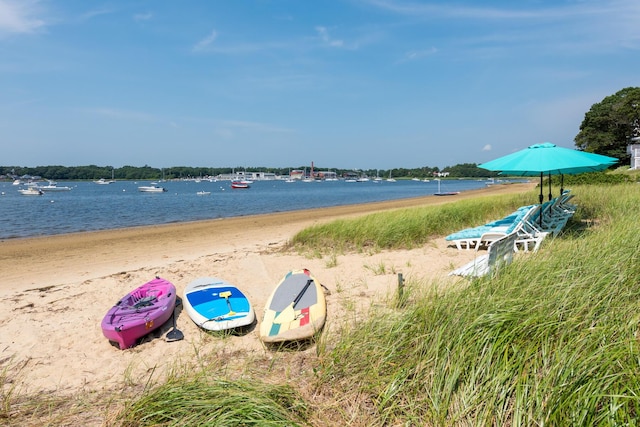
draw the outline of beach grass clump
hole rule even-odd
[[[267,384],[257,380],[246,380],[214,379],[202,373],[189,376],[176,377],[147,391],[138,399],[134,401],[121,412],[118,421],[123,426],[213,426],[290,426],[307,425],[306,419],[308,411],[307,405],[291,386]]]
[[[436,286],[418,284],[408,287],[415,292],[426,288],[401,309],[385,311],[377,309],[363,322],[352,327],[321,361],[318,382],[319,389],[351,405],[335,412],[346,421],[353,418],[366,417],[376,425],[634,425],[640,410],[640,255],[640,227],[637,220],[637,207],[640,203],[640,188],[636,185],[619,185],[580,188],[580,207],[604,214],[598,225],[546,242],[538,253],[519,256],[496,277],[476,279],[467,286],[442,291]]]
[[[337,251],[395,249],[410,249],[424,244],[436,236],[445,235],[464,227],[479,225],[504,216],[525,204],[530,204],[534,197],[527,193],[528,198],[521,194],[494,196],[464,200],[454,203],[436,206],[428,206],[417,208],[410,208],[376,213],[353,219],[342,219],[309,227],[297,233],[292,239],[291,245],[302,250],[331,249]]]

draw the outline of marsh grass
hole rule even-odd
[[[640,185],[634,184],[574,186],[579,209],[565,232],[555,239],[546,239],[538,253],[520,254],[495,277],[460,282],[446,288],[440,283],[424,283],[418,278],[406,278],[401,301],[397,296],[376,300],[367,316],[355,316],[349,301],[342,309],[344,320],[320,336],[313,351],[272,353],[266,360],[246,360],[249,367],[242,373],[210,369],[223,363],[203,354],[198,367],[177,366],[166,381],[154,381],[122,393],[92,413],[102,415],[107,425],[312,425],[317,426],[470,425],[636,425],[640,410],[640,228],[637,211],[640,204]],[[330,247],[412,247],[424,244],[424,240],[500,217],[537,198],[532,194],[465,201],[451,205],[400,212],[397,223],[392,213],[315,227],[298,235],[296,245],[314,247],[320,240]],[[96,418],[73,424],[81,410],[98,401],[93,395],[65,399],[48,396],[19,397],[12,393],[3,395],[3,421],[15,425],[90,425]],[[11,392],[11,378],[5,370],[3,387]],[[351,238],[342,236],[339,230],[352,230]],[[402,237],[392,238],[390,230],[401,231]],[[337,296],[342,295],[342,284],[336,283]]]

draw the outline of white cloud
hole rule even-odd
[[[636,0],[611,0],[607,2],[596,0],[585,0],[555,4],[547,7],[529,8],[514,2],[503,8],[458,4],[453,5],[405,0],[361,0],[371,6],[401,16],[411,17],[411,19],[436,20],[448,19],[456,21],[472,21],[474,25],[490,24],[495,25],[502,23],[509,24],[504,30],[499,24],[490,36],[497,37],[512,45],[515,41],[544,42],[548,48],[563,49],[572,52],[578,49],[592,52],[596,47],[603,51],[609,50],[613,47],[620,47],[628,49],[638,49],[640,40],[640,27],[638,23],[640,16],[640,3]],[[519,32],[516,28],[506,31],[516,22],[526,24]]]
[[[0,0],[0,35],[5,34],[27,34],[32,33],[45,26],[45,21],[38,16],[41,12],[38,1],[32,0]]]
[[[96,9],[87,12],[81,15],[80,19],[83,21],[89,20],[93,18],[98,16],[105,15],[113,13],[113,10],[107,9]]]
[[[316,30],[322,41],[326,44],[332,47],[341,47],[345,46],[343,40],[339,40],[333,39],[330,36],[328,31],[326,27],[320,26],[316,26]]]
[[[209,35],[201,40],[197,43],[196,43],[192,49],[192,51],[197,52],[206,50],[217,38],[218,34],[217,31],[213,30]]]
[[[483,146],[482,151],[491,151],[492,149],[492,148],[491,144],[485,144],[487,145]]]
[[[422,58],[436,54],[438,52],[438,48],[433,47],[429,49],[420,50],[416,50],[410,51],[406,53],[401,61],[402,62],[418,60]]]

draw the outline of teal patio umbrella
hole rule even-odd
[[[604,170],[616,163],[618,159],[597,154],[560,147],[548,142],[532,145],[522,150],[479,165],[478,167],[492,171],[498,171],[501,175],[524,176],[540,176],[540,190],[539,201],[541,205],[544,199],[543,192],[543,178],[545,174],[552,175],[577,174]],[[551,200],[551,186],[549,182],[549,200]]]

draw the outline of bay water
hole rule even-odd
[[[143,181],[119,181],[103,186],[92,182],[61,182],[57,185],[71,187],[70,191],[47,192],[41,196],[25,196],[18,191],[20,187],[8,182],[0,182],[0,239],[22,238],[160,224],[174,223],[346,205],[433,195],[438,191],[438,182],[434,180],[427,181],[399,180],[395,182],[379,181],[356,182],[336,181],[305,182],[297,181],[292,183],[281,180],[252,182],[249,189],[231,189],[229,181],[171,181],[158,183],[168,190],[162,193],[146,193],[138,191],[138,186],[150,185]],[[487,180],[442,180],[441,192],[465,191],[486,187]],[[211,192],[200,196],[198,192]]]

